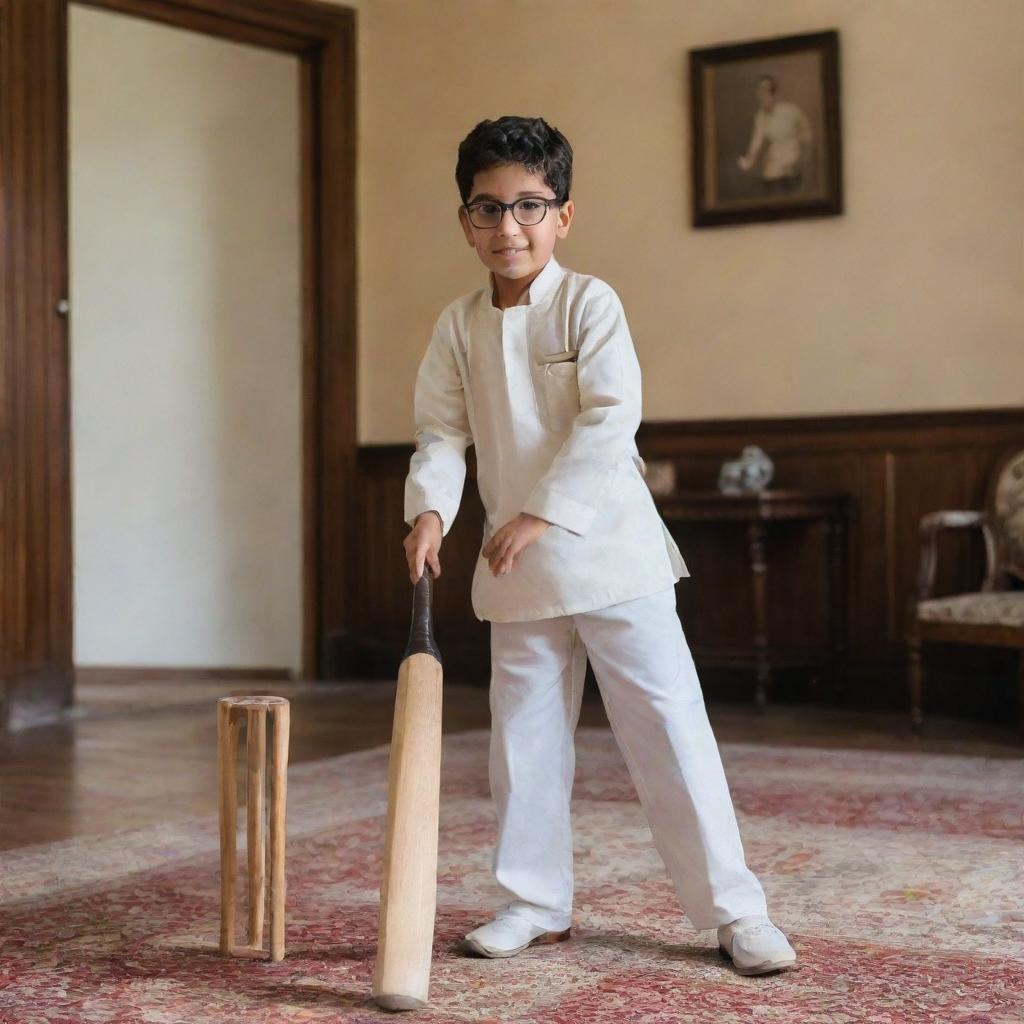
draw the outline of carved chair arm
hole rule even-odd
[[[982,531],[985,546],[986,564],[985,576],[981,586],[981,592],[993,591],[998,588],[1002,574],[1002,539],[998,522],[987,512],[977,511],[945,510],[924,515],[920,523],[921,555],[919,569],[917,591],[917,601],[927,600],[933,595],[937,563],[937,535],[940,530],[978,528]]]

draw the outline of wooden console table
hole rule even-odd
[[[844,494],[820,494],[779,490],[768,490],[751,495],[725,495],[716,491],[682,492],[655,496],[655,504],[671,532],[674,525],[690,522],[746,523],[750,579],[753,599],[753,645],[749,651],[731,652],[724,659],[695,645],[694,656],[706,664],[753,666],[756,674],[756,705],[764,709],[773,666],[827,665],[837,690],[843,686],[848,646],[847,599],[848,572],[847,541],[850,498]],[[828,567],[829,612],[828,619],[829,649],[816,656],[796,658],[773,649],[769,644],[767,622],[767,564],[765,546],[767,532],[772,523],[824,521],[827,525],[825,555]]]

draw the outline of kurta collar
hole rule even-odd
[[[562,278],[564,271],[552,253],[548,261],[528,288],[523,299],[516,305],[533,305],[539,303],[552,292]],[[493,305],[492,297],[494,293],[494,275],[489,270],[488,277],[487,298],[489,304]]]

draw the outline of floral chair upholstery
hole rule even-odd
[[[921,649],[924,642],[962,643],[1014,647],[1021,650],[1018,670],[1021,728],[1024,733],[1024,589],[1019,588],[1024,579],[1024,449],[1004,455],[997,466],[990,485],[986,511],[940,511],[924,516],[920,526],[922,548],[917,597],[913,604],[908,638],[909,652],[909,682],[912,721],[916,733],[923,727],[923,679]],[[980,528],[985,542],[986,573],[979,592],[933,598],[937,555],[937,536],[940,530]]]

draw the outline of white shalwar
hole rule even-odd
[[[682,907],[695,928],[712,928],[747,915],[767,913],[763,888],[747,867],[729,790],[691,656],[676,612],[674,582],[689,573],[647,489],[634,437],[641,418],[640,369],[618,296],[604,281],[564,269],[551,257],[519,304],[502,311],[492,304],[493,280],[443,310],[417,375],[415,400],[416,445],[405,487],[405,521],[411,526],[422,511],[437,510],[446,535],[461,503],[467,445],[477,447],[478,484],[486,515],[482,548],[495,531],[523,511],[554,524],[523,552],[509,574],[495,578],[482,554],[473,573],[472,602],[477,617],[491,622],[491,741],[489,775],[500,826],[493,871],[510,900],[503,910],[555,931],[570,927],[573,883],[570,801],[575,759],[573,742],[588,655],[615,735]]]

